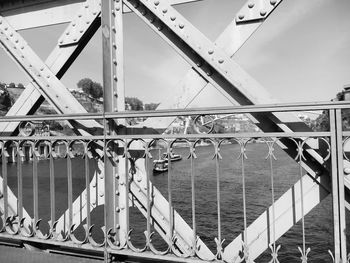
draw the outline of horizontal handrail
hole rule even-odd
[[[240,106],[216,107],[197,108],[179,109],[154,110],[152,111],[127,111],[117,112],[95,113],[73,114],[62,114],[22,116],[5,116],[1,117],[0,122],[4,122],[26,120],[33,120],[31,121],[40,120],[74,120],[95,119],[114,118],[157,117],[165,117],[184,116],[199,115],[222,114],[244,114],[264,112],[280,112],[303,111],[313,111],[339,109],[346,109],[350,107],[350,102],[343,101],[339,102],[315,102],[301,103],[279,104],[252,105]]]

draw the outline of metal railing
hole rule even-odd
[[[3,117],[0,122],[50,121],[67,121],[78,130],[85,130],[78,121],[93,120],[102,123],[101,127],[88,130],[90,134],[69,136],[64,134],[52,136],[12,136],[4,135],[0,137],[1,162],[0,191],[2,195],[0,201],[2,220],[0,237],[3,242],[22,241],[64,251],[72,251],[82,256],[104,257],[107,261],[121,257],[140,258],[150,258],[154,260],[186,261],[265,262],[282,262],[290,257],[301,262],[321,262],[321,258],[329,257],[324,262],[346,262],[347,258],[345,207],[349,208],[347,200],[349,194],[350,180],[343,172],[348,166],[347,146],[350,136],[350,132],[342,130],[341,112],[350,108],[348,103],[302,104],[275,105],[141,112],[128,112],[97,114]],[[114,120],[132,118],[192,116],[193,125],[197,125],[198,116],[238,114],[276,116],[285,112],[316,111],[325,111],[329,117],[329,130],[316,132],[306,128],[299,132],[291,123],[278,123],[274,129],[267,132],[172,134],[154,134],[140,127],[141,134],[133,134],[135,130],[124,129],[122,134],[108,135],[108,125]],[[316,221],[322,225],[331,222],[327,227],[327,233],[320,235],[325,245],[320,249],[317,244],[321,239],[312,235],[321,230],[313,225]],[[215,123],[215,117],[201,124],[211,131]],[[104,166],[108,161],[113,168],[112,174],[105,174]],[[162,154],[183,156],[179,162]],[[317,204],[325,202],[325,207],[316,209]],[[106,177],[113,178],[110,184],[105,184]],[[316,219],[319,214],[307,215],[316,210],[322,216]],[[285,235],[292,228],[292,239]],[[326,199],[330,192],[333,200]],[[280,241],[286,241],[287,249]],[[287,132],[283,125],[289,127]]]

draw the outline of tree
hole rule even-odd
[[[103,95],[103,89],[101,84],[97,82],[93,82],[90,78],[83,78],[85,79],[81,79],[77,84],[78,88],[82,89],[85,93],[96,99],[99,98],[101,98]]]
[[[145,110],[156,110],[157,106],[158,108],[159,103],[149,103],[144,105]]]
[[[91,79],[87,78],[84,78],[80,80],[77,84],[78,88],[82,89],[85,93],[90,94],[91,88],[93,84],[93,81]]]
[[[103,89],[101,84],[96,82],[93,82],[92,84],[90,93],[92,97],[98,99],[96,98],[101,98],[103,95]]]
[[[139,99],[135,97],[125,97],[125,103],[129,105],[131,109],[131,110],[135,111],[139,111],[143,110],[143,102]]]

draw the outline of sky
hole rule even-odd
[[[258,30],[233,57],[238,64],[260,83],[280,102],[301,102],[328,101],[335,97],[336,93],[342,90],[345,84],[350,84],[350,15],[350,0],[284,0]],[[138,97],[145,102],[161,102],[172,94],[178,83],[190,68],[186,61],[181,57],[134,14],[130,13],[124,15],[125,78],[126,96]],[[246,1],[238,0],[206,0],[179,6],[175,8],[213,42],[232,20]],[[102,64],[101,31],[98,31],[89,44],[62,79],[67,88],[72,89],[80,79],[88,77],[102,84]],[[57,25],[50,27],[21,31],[22,35],[40,57],[44,60],[56,44],[66,25]],[[28,79],[8,56],[0,49],[0,82],[28,83]],[[207,89],[199,97],[192,106],[220,106],[229,105],[228,101],[221,93],[214,89]]]

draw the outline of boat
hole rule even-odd
[[[173,162],[182,160],[182,156],[178,154],[176,154],[170,153],[170,160]],[[167,162],[168,160],[168,155],[167,153],[163,153],[162,159],[166,160]]]
[[[168,161],[164,159],[158,159],[153,161],[153,171],[156,173],[162,173],[168,171]]]

